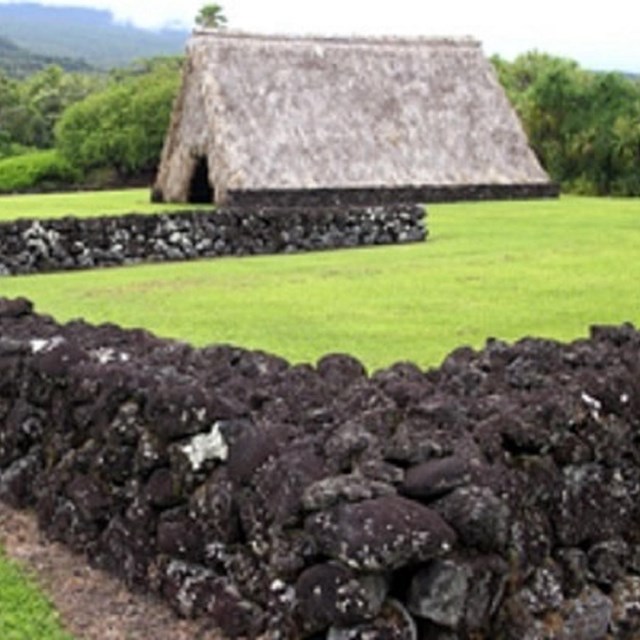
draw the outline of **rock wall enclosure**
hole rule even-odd
[[[43,220],[21,220],[0,224],[0,276],[109,266],[147,262],[155,262],[235,255],[281,253],[420,241],[427,238],[424,207],[413,205],[390,204],[376,207],[280,208],[251,207],[219,209],[215,211],[191,211],[158,215],[132,214],[121,216]]]
[[[632,640],[640,631],[640,333],[631,326],[592,328],[590,337],[568,345],[527,338],[513,345],[491,340],[481,352],[464,347],[453,352],[439,369],[425,372],[405,362],[368,376],[359,362],[345,355],[327,355],[315,365],[290,365],[278,357],[227,346],[197,349],[135,330],[73,322],[63,326],[33,312],[27,300],[0,300],[0,498],[17,507],[35,507],[43,531],[121,577],[130,586],[155,591],[185,616],[208,616],[230,636],[327,639],[524,640]]]

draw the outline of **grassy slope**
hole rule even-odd
[[[450,350],[462,344],[480,345],[489,335],[512,340],[528,334],[568,339],[586,334],[590,323],[640,322],[640,200],[565,198],[559,201],[483,203],[429,206],[431,240],[423,244],[310,254],[229,259],[6,279],[0,281],[0,294],[29,296],[44,310],[63,320],[81,316],[95,322],[108,320],[128,326],[143,325],[163,335],[179,337],[194,343],[229,342],[279,353],[294,361],[312,360],[329,351],[347,351],[363,359],[371,369],[409,358],[425,366],[437,364]],[[95,208],[106,209],[102,201]]]
[[[7,561],[0,547],[0,639],[5,640],[72,640],[70,636],[61,630],[55,612],[35,587],[13,563]]]

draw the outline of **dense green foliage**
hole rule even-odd
[[[63,156],[80,169],[86,171],[99,167],[113,167],[122,177],[153,170],[158,161],[169,122],[173,101],[179,85],[179,59],[157,60],[143,73],[112,82],[103,90],[92,95],[67,109],[56,126],[56,136],[57,146]]]
[[[598,195],[640,195],[640,84],[637,80],[614,73],[594,73],[583,70],[573,61],[533,52],[521,56],[511,63],[494,57],[500,79],[522,120],[532,146],[554,180],[561,184],[565,191]]]
[[[14,563],[8,561],[0,546],[0,637],[4,640],[72,640],[71,636],[62,630],[56,613],[34,585]]]
[[[74,180],[97,169],[113,172],[116,180],[152,171],[158,162],[173,103],[180,81],[181,58],[160,58],[139,62],[127,69],[116,70],[108,76],[64,73],[59,67],[49,67],[20,82],[0,73],[0,159],[24,154],[39,148],[56,148],[68,165],[72,165]],[[14,176],[5,173],[18,165],[1,163],[0,170],[0,188],[6,191],[14,182]],[[40,186],[38,176],[48,181],[50,176],[36,172],[27,172],[36,182],[22,181],[20,188],[27,190]],[[107,181],[115,179],[109,173]]]
[[[51,148],[54,143],[54,125],[66,108],[84,98],[104,85],[104,78],[90,74],[66,73],[58,66],[50,66],[21,81],[15,80],[0,72],[0,156],[12,144],[41,148]]]
[[[565,196],[561,200],[440,205],[428,206],[430,238],[426,243],[306,254],[223,259],[2,279],[2,294],[31,296],[41,311],[53,314],[62,321],[81,316],[93,322],[113,321],[126,326],[145,326],[165,336],[176,336],[196,344],[228,342],[278,353],[294,361],[313,361],[326,352],[344,351],[360,357],[370,369],[409,359],[425,366],[438,364],[447,353],[462,344],[480,346],[489,335],[511,340],[530,335],[569,339],[585,335],[591,323],[640,322],[638,283],[640,279],[640,199],[602,199]],[[92,210],[101,210],[103,194],[96,194]],[[132,209],[123,202],[123,212]]]
[[[37,151],[3,159],[0,159],[0,193],[9,193],[29,190],[35,185],[42,189],[49,189],[62,187],[76,181],[79,177],[78,171],[54,149],[49,150]]]
[[[178,55],[182,53],[189,34],[185,28],[155,31],[141,29],[129,24],[114,21],[110,11],[76,7],[47,6],[31,3],[20,3],[0,4],[0,35],[32,53],[47,56],[82,59],[92,66],[106,70],[116,67],[127,66],[137,59],[168,55]]]

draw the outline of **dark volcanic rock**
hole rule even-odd
[[[353,570],[337,562],[312,566],[301,574],[295,585],[296,600],[298,604],[297,614],[305,631],[311,633],[324,630],[331,626],[344,627],[356,625],[373,618],[379,613],[387,595],[388,585],[383,575],[367,574],[359,575]]]
[[[432,498],[448,492],[458,487],[470,483],[471,477],[468,462],[458,457],[451,456],[446,458],[429,461],[408,469],[401,490],[408,495],[417,498]]]
[[[409,596],[409,610],[417,616],[428,619],[437,624],[451,628],[457,628],[464,616],[471,573],[468,567],[449,560],[435,560],[415,575],[412,581]]]
[[[208,616],[230,636],[278,640],[421,640],[537,640],[630,640],[640,635],[640,334],[630,326],[593,328],[591,338],[568,345],[526,338],[512,346],[492,339],[482,351],[459,348],[438,369],[425,372],[405,362],[368,377],[361,363],[346,355],[328,355],[314,365],[290,365],[278,357],[222,345],[201,349],[108,325],[93,327],[79,320],[63,326],[33,313],[30,302],[0,300],[0,499],[18,507],[34,507],[44,533],[71,546],[133,587],[154,590],[184,616]],[[167,246],[187,256],[197,243],[176,221],[166,219]],[[57,253],[60,237],[28,236],[43,265]],[[126,248],[134,239],[121,234],[116,241]]]
[[[327,640],[418,640],[418,634],[416,624],[402,603],[393,599],[388,599],[384,604],[379,614],[371,621],[349,628],[332,627],[327,634]]]
[[[184,260],[222,256],[285,253],[359,246],[423,241],[427,236],[424,207],[416,204],[389,203],[383,206],[321,207],[286,207],[272,208],[261,206],[180,212],[157,215],[130,214],[121,216],[42,220],[24,220],[0,223],[0,277],[20,274],[104,267],[134,263]],[[336,382],[342,377],[343,383],[364,372],[347,356],[340,356],[318,364],[323,373],[328,373]],[[0,309],[0,315],[21,315],[30,311],[24,300],[6,301]]]
[[[494,494],[491,489],[484,487],[470,486],[457,489],[432,506],[456,531],[465,545],[487,552],[496,551],[504,551],[509,539],[511,524],[511,514],[508,505]]]
[[[7,317],[18,317],[30,314],[33,310],[33,304],[28,300],[24,298],[9,299],[3,298],[0,301],[0,316]]]
[[[451,550],[455,541],[455,534],[437,513],[417,503],[398,496],[387,496],[352,504],[345,503],[308,518],[305,527],[316,538],[320,551],[344,562],[349,566],[371,571],[384,571],[398,568],[411,563],[422,562],[443,554]]]

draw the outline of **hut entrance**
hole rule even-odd
[[[191,179],[189,190],[189,194],[188,201],[192,203],[209,203],[213,202],[213,197],[214,191],[209,182],[209,174],[208,161],[206,156],[201,156],[197,159]]]

